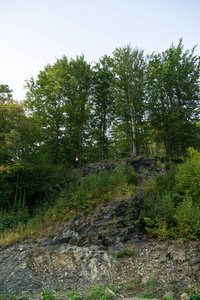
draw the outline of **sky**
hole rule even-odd
[[[197,44],[196,54],[200,56],[200,0],[0,0],[0,84],[8,84],[13,91],[13,99],[18,100],[24,100],[26,91],[23,86],[32,76],[36,79],[39,72],[48,64],[52,64],[65,55],[70,59],[83,54],[88,62],[97,62],[104,54],[111,55],[116,48],[123,47],[127,45],[144,50],[146,54],[165,51],[173,44],[177,45],[180,38],[183,38],[184,50],[190,50]]]

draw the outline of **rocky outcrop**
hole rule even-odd
[[[141,228],[134,223],[138,219],[142,202],[142,195],[127,199],[121,199],[120,201],[114,202],[108,205],[100,205],[97,209],[95,214],[91,215],[82,215],[84,214],[77,215],[68,222],[62,229],[59,234],[44,241],[43,240],[43,245],[60,244],[65,243],[78,246],[87,246],[96,245],[104,249],[111,251],[117,251],[121,249],[125,243],[129,241],[134,242],[140,241],[142,234]]]
[[[157,166],[157,158],[148,158],[141,157],[134,159],[135,158],[130,158],[126,160],[126,165],[129,165],[133,167],[136,172],[138,172],[142,169],[144,169],[149,172],[151,173],[154,172],[159,171],[158,167]]]
[[[158,172],[161,170],[157,167],[157,163],[158,159],[156,158],[151,158],[140,157],[136,158],[132,158],[124,159],[120,161],[105,161],[97,163],[90,164],[85,166],[81,169],[82,177],[84,177],[88,175],[93,172],[98,172],[101,170],[111,170],[115,169],[118,165],[119,163],[123,163],[126,165],[132,166],[136,172],[140,172],[140,170],[144,169],[148,172],[150,173],[154,172]]]
[[[73,290],[81,292],[87,291],[93,284],[111,282],[120,292],[119,300],[123,296],[132,297],[147,292],[158,297],[166,295],[172,295],[178,297],[182,294],[187,293],[192,289],[200,293],[200,244],[196,242],[160,241],[146,239],[141,230],[136,224],[142,201],[142,195],[128,199],[124,199],[105,205],[100,206],[92,216],[80,215],[76,216],[62,227],[57,234],[39,243],[27,242],[16,244],[0,250],[0,294],[35,294],[40,295],[41,291],[48,289],[54,291],[58,285],[63,293]],[[127,253],[133,254],[129,257]]]
[[[36,294],[46,289],[54,290],[57,286],[61,286],[63,291],[75,290],[79,289],[80,290],[85,289],[95,282],[103,282],[111,276],[111,269],[115,264],[115,258],[110,255],[105,251],[98,250],[94,247],[87,248],[67,245],[66,243],[48,246],[44,246],[31,243],[25,243],[23,244],[16,244],[0,252],[0,263],[1,267],[0,280],[0,294],[9,294],[14,292],[22,294]]]
[[[27,294],[40,294],[41,291],[48,289],[52,291],[59,286],[62,293],[72,290],[76,290],[80,292],[85,291],[94,284],[110,282],[120,291],[120,294],[130,298],[147,292],[157,296],[158,298],[167,295],[173,295],[179,298],[181,294],[186,293],[193,289],[198,293],[200,284],[200,265],[199,261],[200,253],[200,244],[191,242],[183,244],[177,241],[160,241],[143,240],[137,243],[125,244],[124,247],[131,247],[134,251],[134,255],[119,257],[108,251],[104,250],[100,250],[98,246],[83,247],[73,246],[63,243],[52,245],[40,245],[32,243],[24,243],[16,244],[0,251],[0,263],[1,267],[0,278],[0,294],[10,294],[14,293]]]
[[[82,177],[85,177],[89,175],[90,173],[95,172],[99,172],[101,170],[112,170],[114,169],[118,166],[119,162],[115,161],[104,161],[102,162],[89,164],[85,166],[81,169]]]

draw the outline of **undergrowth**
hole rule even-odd
[[[27,220],[27,218],[18,222],[9,222],[10,215],[9,214],[6,220],[0,218],[0,246],[4,246],[22,239],[28,238],[41,239],[45,236],[47,236],[54,230],[59,227],[61,223],[70,220],[71,217],[77,213],[82,212],[88,214],[92,213],[96,206],[102,203],[107,203],[115,198],[127,197],[135,194],[137,189],[136,187],[137,179],[133,169],[122,164],[120,164],[115,170],[111,171],[102,170],[98,172],[93,173],[79,181],[68,183],[62,188],[60,189],[60,193],[52,206],[49,205],[48,198],[43,204],[35,216]]]
[[[143,203],[138,221],[137,222],[146,229],[150,236],[161,239],[174,238],[182,238],[198,240],[200,236],[200,153],[193,149],[189,149],[188,153],[189,157],[185,162],[177,166],[172,165],[169,170],[156,175],[152,175],[150,180],[142,181],[140,173],[137,177],[133,168],[124,164],[119,164],[117,168],[111,171],[102,170],[91,174],[81,180],[63,183],[56,195],[56,197],[53,202],[51,192],[49,190],[49,196],[39,208],[37,214],[30,218],[26,207],[22,210],[16,212],[11,210],[10,212],[0,211],[0,246],[5,246],[20,240],[29,238],[39,240],[49,236],[50,234],[55,233],[62,223],[68,221],[77,213],[92,214],[98,204],[106,204],[115,199],[127,198],[135,195],[139,193],[143,195]]]

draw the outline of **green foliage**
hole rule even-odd
[[[146,281],[146,285],[149,289],[150,288],[154,287],[157,283],[156,279],[150,278],[152,279],[150,279]]]
[[[193,202],[199,205],[200,205],[200,160],[198,157],[194,157],[189,159],[184,163],[180,165],[179,166],[179,172],[176,173],[175,180],[175,188],[174,188],[177,193],[179,198],[184,198],[185,195],[189,195],[192,199]]]
[[[128,185],[127,184],[126,177],[126,166],[120,165],[113,171],[106,171],[106,170],[91,174],[85,178],[79,183],[73,183],[66,186],[66,188],[61,191],[58,201],[55,207],[58,211],[62,211],[63,209],[84,211],[88,213],[91,213],[96,205],[102,203],[106,203],[114,196],[113,191],[114,190],[121,192],[123,186],[123,193],[125,193],[124,186]]]
[[[200,177],[199,178],[200,170],[199,152],[191,148],[189,151],[189,158],[177,167],[170,168],[168,172],[155,177],[153,183],[153,190],[155,194],[150,198],[148,193],[145,199],[140,215],[139,221],[145,226],[146,230],[150,235],[161,239],[165,239],[170,237],[174,238],[178,237],[193,239],[199,239],[200,235],[200,191],[199,187]]]
[[[199,99],[198,95],[200,70],[199,57],[194,54],[195,47],[190,51],[184,51],[183,48],[182,40],[181,38],[176,48],[172,43],[170,48],[163,52],[157,54],[153,53],[149,58],[147,69],[147,88],[146,92],[147,96],[147,103],[149,115],[148,119],[151,127],[156,134],[150,136],[151,141],[157,145],[161,145],[164,141],[165,151],[168,156],[186,155],[186,149],[191,146],[194,145],[197,138],[198,128],[196,123],[199,117],[198,114],[198,103]]]
[[[175,175],[177,171],[177,167],[173,165],[171,165],[168,171],[163,173],[163,174],[156,175],[153,180],[153,188],[156,193],[161,194],[165,191],[166,192],[170,193],[174,190],[175,180]]]
[[[194,205],[190,196],[186,196],[181,203],[177,206],[176,211],[175,218],[177,222],[177,226],[180,236],[185,237],[191,239],[198,239],[200,236],[200,207],[195,204]]]
[[[156,298],[156,295],[154,293],[147,291],[145,292],[139,296],[139,298],[143,298],[150,299]]]
[[[137,175],[136,175],[133,167],[129,166],[127,166],[125,170],[126,180],[128,184],[132,184],[137,185],[138,183],[138,179]]]
[[[28,209],[26,206],[24,209],[20,209],[16,211],[14,210],[4,211],[0,211],[0,233],[6,229],[7,229],[19,226],[19,224],[25,224],[28,222],[30,215],[29,217]]]
[[[122,48],[116,48],[114,52],[113,63],[113,68],[117,78],[115,95],[117,96],[116,99],[115,111],[116,121],[112,129],[112,135],[114,138],[114,142],[119,151],[124,151],[124,146],[126,147],[126,151],[132,156],[139,155],[140,148],[144,138],[142,127],[142,121],[145,112],[144,97],[144,92],[145,88],[144,81],[146,68],[146,64],[143,50],[133,49],[129,45]]]
[[[172,193],[175,208],[188,194],[199,207],[200,195],[199,180],[200,154],[191,147],[199,148],[200,144],[198,107],[199,99],[200,57],[195,54],[195,47],[190,51],[184,51],[182,38],[177,46],[171,45],[166,51],[144,57],[144,51],[127,46],[115,49],[112,56],[104,55],[93,67],[85,61],[84,55],[78,56],[74,59],[69,59],[65,56],[51,65],[49,64],[39,73],[36,79],[31,78],[27,83],[27,94],[25,103],[18,103],[12,99],[12,90],[6,85],[0,85],[0,202],[1,210],[5,212],[5,217],[1,215],[0,228],[16,227],[16,223],[9,211],[23,209],[26,205],[32,216],[36,213],[40,204],[45,202],[49,210],[56,201],[56,208],[48,212],[48,216],[52,215],[53,222],[58,219],[58,211],[63,209],[63,218],[68,218],[69,214],[79,209],[86,212],[91,212],[97,203],[108,202],[115,187],[126,195],[132,193],[130,186],[140,184],[147,188],[147,183],[144,174],[140,174],[141,182],[135,175],[133,169],[127,167],[121,182],[110,184],[115,175],[105,175],[90,179],[94,187],[94,191],[88,179],[76,184],[67,185],[73,180],[67,179],[66,173],[74,167],[79,167],[88,163],[107,158],[120,158],[130,155],[154,155],[165,157],[189,156],[189,160],[179,167],[179,172],[172,168],[164,175],[160,175],[155,179],[153,187],[155,193],[161,197],[163,193]],[[166,231],[172,226],[172,218],[167,220]],[[145,217],[153,220],[149,211]],[[165,232],[165,225],[160,224],[161,229]]]
[[[199,295],[194,291],[192,291],[194,290],[190,291],[189,296],[189,300],[200,300],[200,295]]]
[[[125,248],[115,254],[117,258],[118,257],[119,259],[119,257],[130,256],[134,256],[135,254],[135,249],[134,249],[130,247],[126,248]]]
[[[142,219],[146,227],[147,232],[151,234],[152,236],[156,236],[160,239],[165,239],[170,237],[174,238],[178,236],[187,238],[192,239],[198,239],[200,235],[200,209],[197,205],[192,203],[192,199],[188,196],[186,196],[181,203],[176,206],[172,194],[164,194],[163,196],[158,198],[155,202],[153,207],[147,207],[142,211],[140,216],[140,220]]]
[[[114,294],[118,292],[117,291],[112,285],[108,284],[102,285],[104,284],[93,285],[90,291],[89,295],[87,295],[85,299],[88,300],[104,300],[113,299],[117,296]]]
[[[41,294],[42,300],[47,300],[47,299],[51,300],[55,299],[55,298],[50,290],[46,289],[48,290],[43,291]]]
[[[67,297],[71,300],[81,300],[84,298],[76,292],[72,291],[71,291],[67,293]]]
[[[139,220],[144,224],[147,232],[151,234],[151,236],[156,236],[160,238],[161,239],[165,239],[169,237],[174,235],[173,229],[176,224],[176,221],[174,216],[175,214],[175,208],[173,200],[173,195],[169,193],[166,192],[160,196],[154,197],[154,201],[152,203],[152,199],[146,198],[145,201],[142,211],[141,211]]]

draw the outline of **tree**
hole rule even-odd
[[[62,59],[58,60],[55,64],[46,66],[44,70],[40,72],[36,81],[32,77],[27,83],[27,90],[28,88],[26,104],[31,115],[35,122],[41,126],[41,147],[47,154],[47,159],[54,164],[65,163],[75,165],[77,160],[80,165],[84,156],[84,149],[87,131],[87,117],[89,113],[89,103],[91,80],[91,72],[90,65],[85,61],[83,56],[72,59],[69,62],[65,55]]]
[[[148,72],[147,70],[148,78],[147,96],[148,106],[148,115],[149,121],[154,131],[157,131],[157,144],[164,140],[164,143],[167,155],[172,156],[185,154],[188,147],[193,145],[196,137],[197,128],[196,124],[198,120],[199,96],[198,97],[199,87],[200,63],[200,58],[194,55],[195,47],[190,51],[183,51],[183,45],[181,39],[177,47],[173,45],[167,50],[161,54],[153,54],[149,57]]]
[[[12,101],[13,97],[12,96],[12,91],[9,87],[8,85],[4,84],[5,85],[0,85],[0,101],[3,102],[8,102]]]
[[[114,116],[114,91],[115,75],[113,71],[112,61],[111,57],[103,56],[99,61],[93,68],[93,96],[92,101],[94,116],[94,126],[96,129],[96,135],[93,129],[93,136],[96,136],[97,142],[99,153],[98,159],[104,159],[108,158],[109,136],[109,130],[113,120]]]
[[[33,184],[36,180],[31,181],[31,177],[30,175],[33,170],[34,164],[34,158],[37,152],[37,146],[35,138],[36,130],[35,126],[29,122],[29,118],[25,115],[25,111],[23,105],[13,100],[11,96],[9,97],[6,96],[1,98],[0,103],[0,182],[1,208],[10,206],[15,207],[24,207],[26,202],[26,196],[32,194],[33,190]]]
[[[144,102],[145,80],[145,61],[143,51],[137,49],[133,49],[129,46],[117,49],[114,52],[114,68],[116,73],[116,77],[118,81],[118,86],[116,90],[117,94],[117,100],[118,120],[120,128],[125,132],[126,136],[126,140],[129,146],[129,151],[131,156],[135,156],[139,154],[140,147],[141,141],[141,127],[144,117]]]

